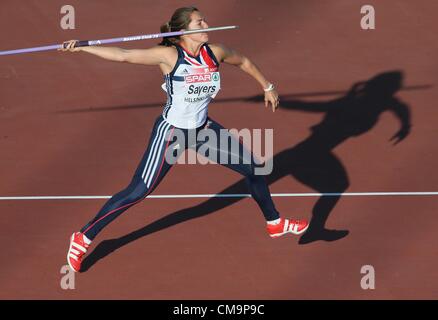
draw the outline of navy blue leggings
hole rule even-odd
[[[189,138],[189,130],[176,128],[170,124],[160,115],[155,122],[147,149],[143,156],[129,185],[123,190],[114,195],[108,200],[95,217],[86,225],[81,230],[89,239],[93,240],[102,229],[126,210],[130,207],[138,203],[148,196],[158,185],[172,166],[172,164],[165,155],[177,135],[183,135],[185,139],[184,147],[178,148],[173,147],[176,153],[180,154],[188,147],[197,150],[203,146],[208,148],[210,152],[216,152],[215,159],[220,159],[220,154],[231,157],[231,143],[229,148],[222,148],[218,140],[215,145],[211,141],[199,142],[191,142]],[[261,209],[267,221],[279,218],[279,214],[275,208],[267,185],[264,176],[254,174],[255,164],[251,153],[239,143],[241,147],[238,156],[240,160],[235,165],[230,161],[223,165],[245,176],[250,193]],[[224,128],[218,123],[209,118],[204,125],[196,129],[196,135],[202,130],[208,128],[214,130],[219,138],[219,131]],[[251,161],[245,163],[242,158],[248,154],[250,155]]]

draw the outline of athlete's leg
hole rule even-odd
[[[147,149],[143,157],[138,166],[130,184],[123,190],[112,196],[101,209],[98,213],[95,218],[82,228],[81,231],[88,239],[93,240],[102,229],[126,210],[130,207],[138,203],[150,194],[157,186],[172,166],[165,159],[165,153],[170,141],[170,138],[173,134],[174,127],[168,123],[160,116],[155,122]]]
[[[212,141],[208,140],[204,142],[197,142],[196,147],[197,152],[202,145],[209,150],[208,158],[218,162],[221,158],[230,160],[230,157],[234,157],[239,160],[238,163],[232,163],[229,161],[223,165],[243,175],[244,176],[249,190],[252,196],[259,206],[262,211],[265,218],[268,221],[276,220],[280,217],[272,200],[270,192],[265,180],[264,176],[255,174],[255,169],[256,165],[252,153],[245,148],[235,137],[230,138],[234,140],[234,145],[240,145],[239,151],[232,150],[233,143],[226,143],[227,147],[220,143],[221,129],[226,130],[222,125],[211,119],[209,119],[206,126],[198,131],[209,129],[214,131],[217,138],[216,141]]]

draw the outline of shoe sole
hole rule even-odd
[[[295,235],[300,235],[304,233],[309,228],[310,224],[308,224],[305,228],[298,232],[289,231],[284,233],[280,233],[271,235],[270,233],[270,237],[272,238],[277,238],[289,233],[291,233]]]
[[[69,266],[74,272],[78,272],[80,270],[75,270],[71,264],[70,262],[70,258],[69,256],[72,245],[72,244],[74,237],[74,232],[71,237],[69,249],[67,255],[67,261]]]

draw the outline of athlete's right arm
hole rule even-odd
[[[147,49],[133,49],[129,50],[116,47],[100,47],[96,46],[74,47],[76,40],[71,40],[63,43],[63,48],[57,50],[64,51],[77,52],[81,51],[86,52],[107,60],[119,62],[124,62],[136,64],[151,65],[158,65],[161,63],[165,63],[166,56],[165,52],[167,47],[158,46]]]

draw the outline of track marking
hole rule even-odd
[[[343,196],[341,197],[350,196],[438,196],[438,192],[352,192],[348,193],[272,193],[271,197],[309,197],[332,196]],[[0,197],[0,201],[15,200],[87,200],[108,199],[113,196],[18,196],[16,197]],[[170,199],[193,198],[248,198],[252,196],[249,194],[187,194],[173,195],[150,195],[146,198],[157,199]]]

